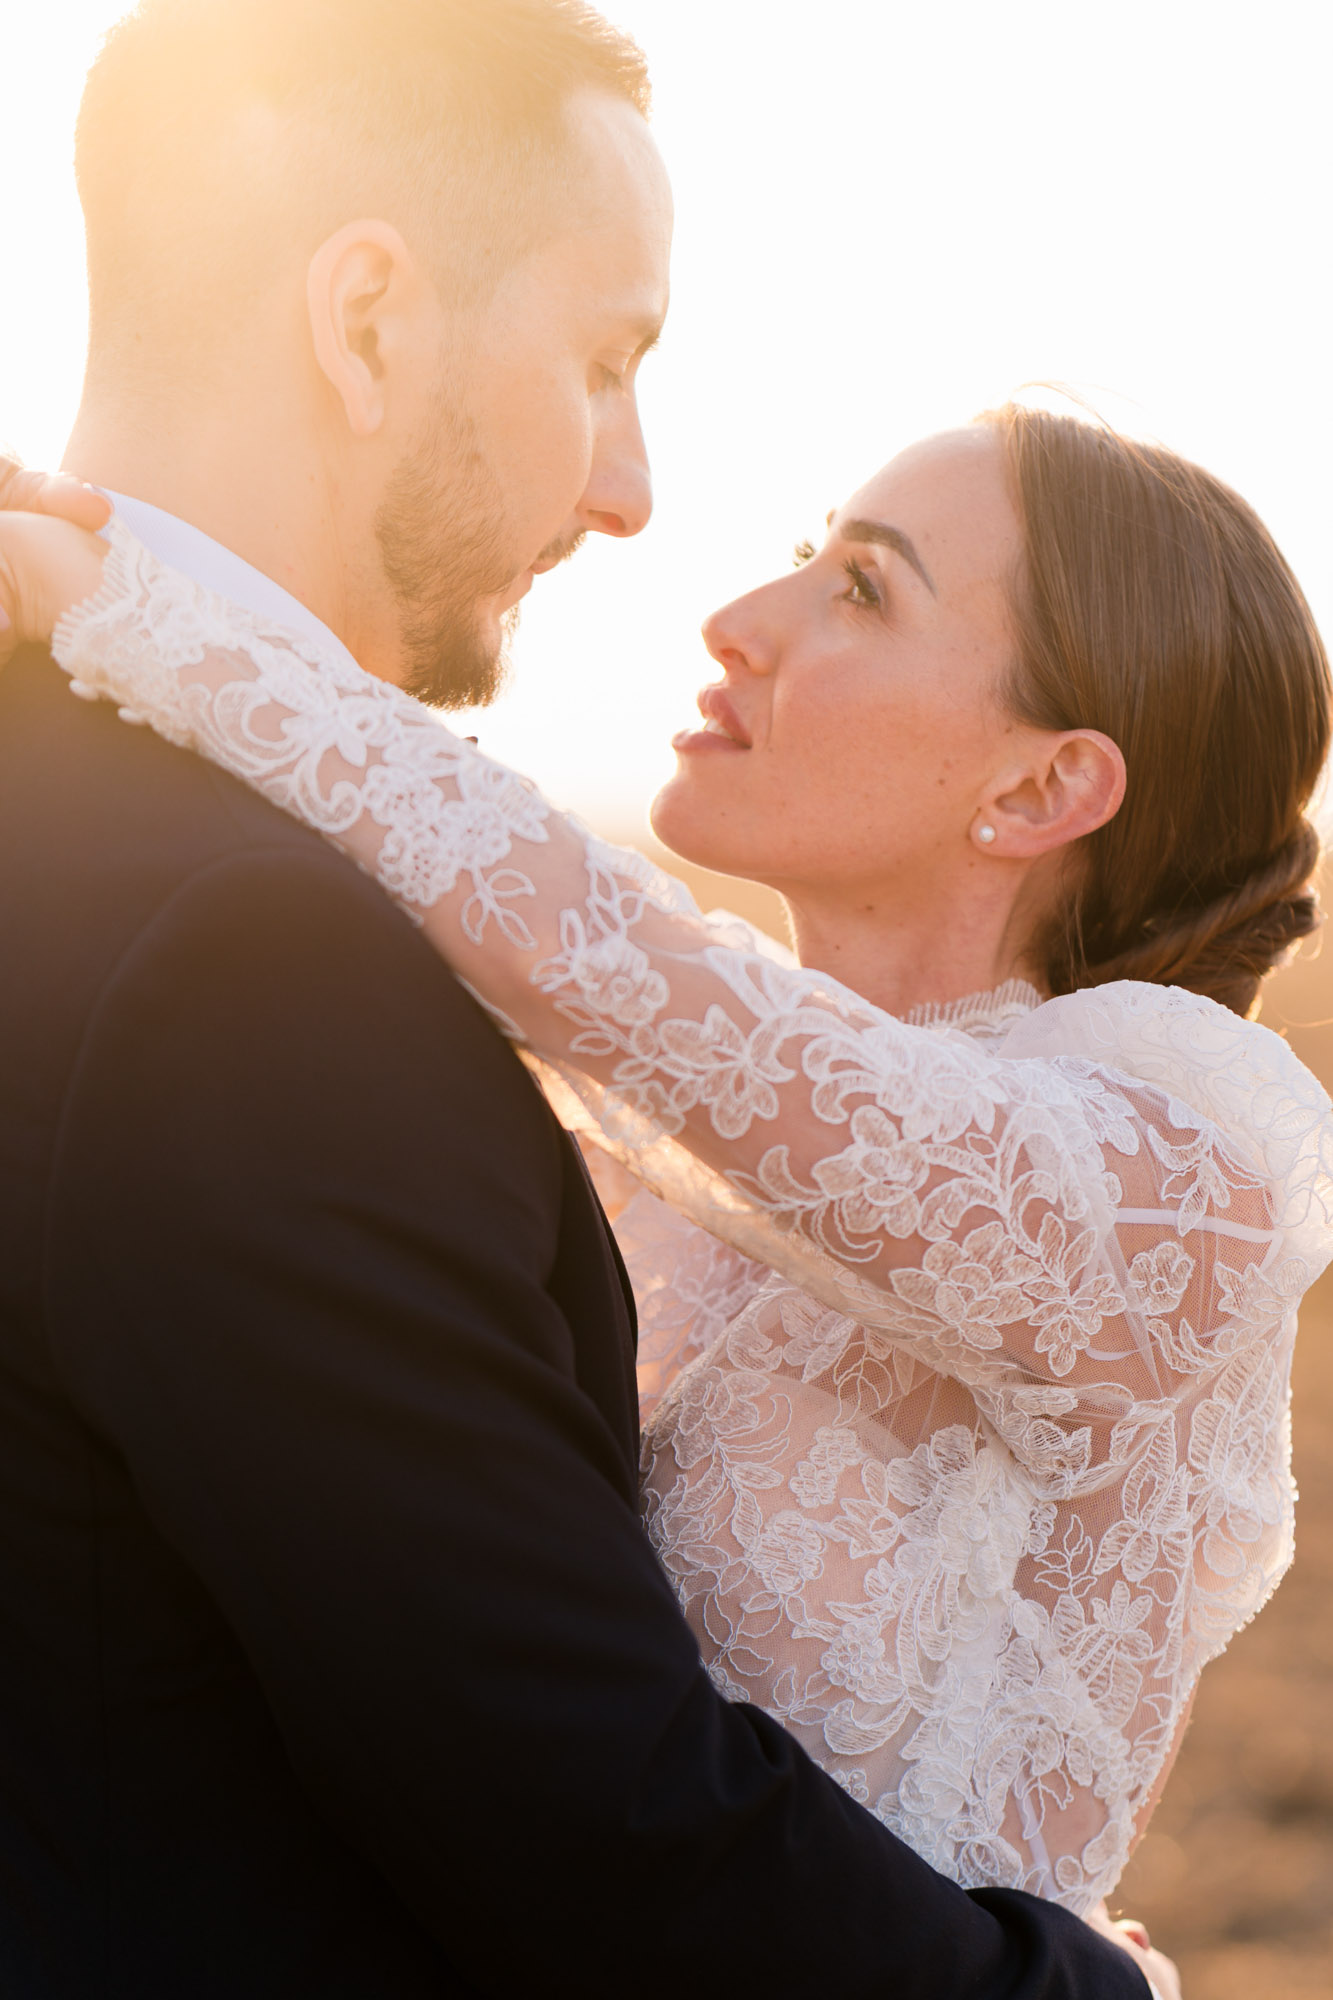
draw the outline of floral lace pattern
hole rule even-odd
[[[693,1224],[642,1188],[636,1188],[614,1216],[615,1235],[633,1284],[639,1327],[637,1372],[641,1420],[648,1423],[660,1399],[683,1368],[712,1347],[769,1276],[768,1271]],[[606,1205],[604,1172],[591,1160],[592,1176]]]
[[[647,1522],[720,1687],[780,1715],[833,1775],[940,1869],[963,1882],[1020,1885],[1085,1910],[1112,1887],[1169,1759],[1200,1667],[1262,1603],[1290,1561],[1293,1503],[1286,1416],[1296,1305],[1329,1256],[1333,1152],[1328,1099],[1275,1036],[1190,993],[1123,983],[1048,1002],[1015,991],[916,1023],[889,1018],[823,975],[777,962],[741,924],[703,919],[684,891],[637,856],[603,845],[394,689],[245,614],[156,563],[115,523],[103,590],[61,623],[54,649],[78,688],[218,762],[338,844],[398,900],[509,1032],[545,1060],[553,1090],[645,1184],[709,1233],[628,1226],[662,1396],[645,1437]]]

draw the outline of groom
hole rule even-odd
[[[633,1314],[622,1268],[578,1159],[514,1055],[405,919],[333,850],[230,780],[72,695],[48,657],[30,649],[0,679],[0,1133],[0,1990],[8,2000],[418,2000],[457,1992],[1142,2000],[1148,1986],[1128,1957],[1061,1911],[1014,1892],[963,1893],[935,1874],[817,1770],[774,1722],[717,1695],[637,1521]],[[93,304],[88,382],[68,462],[116,495],[141,539],[236,602],[341,643],[376,673],[448,702],[493,691],[507,617],[533,579],[589,533],[637,534],[651,509],[633,382],[665,312],[670,206],[636,51],[575,0],[148,0],[112,37],[90,78],[78,138]]]

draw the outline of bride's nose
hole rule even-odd
[[[754,675],[766,675],[773,671],[775,663],[774,646],[766,634],[763,622],[756,615],[757,607],[754,600],[758,593],[752,593],[725,606],[710,615],[703,623],[702,635],[709,654],[728,671],[744,671]]]

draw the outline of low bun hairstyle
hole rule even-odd
[[[1272,538],[1246,503],[1214,477],[1171,453],[1072,417],[1009,406],[984,418],[1000,440],[1023,525],[1026,561],[1013,589],[1017,650],[1007,701],[1017,718],[1043,729],[1096,728],[1120,745],[1129,775],[1124,802],[1114,818],[1080,843],[1063,905],[1034,942],[1033,956],[1053,995],[1124,978],[1182,986],[1250,1015],[1265,974],[1321,921],[1312,883],[1321,845],[1305,813],[1329,750],[1330,680],[1328,658],[1306,601]]]

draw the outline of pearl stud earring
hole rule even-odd
[[[982,844],[989,845],[996,840],[996,830],[994,826],[988,823],[982,823],[977,830],[977,838]]]

